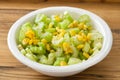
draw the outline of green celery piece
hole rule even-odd
[[[32,24],[30,22],[26,22],[28,23],[23,24],[20,29],[19,36],[19,42],[22,43],[22,41],[25,37],[25,33],[29,30],[32,29]]]
[[[55,51],[56,57],[60,57],[63,56],[63,49],[61,48],[57,48],[57,49],[56,53]]]
[[[81,60],[77,58],[70,58],[68,62],[68,65],[76,64],[81,62]]]
[[[48,60],[46,56],[44,55],[43,54],[40,58],[40,59],[39,63],[46,64],[48,64]]]
[[[63,18],[66,19],[68,19],[71,23],[73,20],[73,19],[71,15],[67,12],[64,12],[64,14]]]
[[[48,32],[46,32],[40,37],[46,39],[49,43],[51,41],[53,36],[52,33]]]
[[[64,41],[70,43],[70,36],[68,32],[64,35]]]
[[[90,17],[86,14],[84,14],[80,16],[78,20],[80,22],[81,22],[85,23],[90,22]]]
[[[62,61],[66,61],[68,60],[64,57],[57,57],[57,58],[53,65],[56,66],[60,66],[60,62]]]
[[[81,51],[80,50],[79,55],[80,59],[82,60],[86,60],[87,58],[83,56],[83,52]]]
[[[26,55],[27,52],[23,49],[20,51],[23,55]]]
[[[63,20],[63,21],[59,23],[61,29],[68,29],[68,25],[70,24],[70,21],[66,19]]]
[[[39,59],[33,54],[29,53],[28,52],[25,56],[31,60],[36,61]]]
[[[48,56],[48,64],[52,65],[54,62],[56,56],[55,53],[50,53]]]
[[[90,44],[87,42],[86,42],[82,50],[84,51],[82,52],[87,52],[88,53],[90,49]]]
[[[38,14],[35,18],[35,23],[38,24],[42,21],[42,22],[46,22],[47,16],[44,14]]]
[[[73,51],[72,57],[78,57],[79,52],[76,47],[72,44],[71,47]]]
[[[31,46],[30,49],[32,53],[37,54],[41,54],[39,55],[44,54],[46,53],[46,50],[41,46],[39,47],[35,46]]]
[[[42,49],[46,49],[45,44],[42,42],[38,42],[38,46],[44,48]]]

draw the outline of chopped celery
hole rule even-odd
[[[27,31],[32,29],[32,24],[29,22],[26,23],[21,26],[21,28],[19,34],[19,42],[21,43],[24,38],[25,38],[25,34]]]
[[[74,17],[68,12],[63,13],[65,14],[57,14],[49,16],[48,16],[44,14],[37,14],[33,22],[27,22],[22,25],[20,29],[18,39],[16,39],[18,43],[18,47],[21,53],[22,54],[32,60],[42,64],[57,66],[62,66],[76,64],[88,59],[89,57],[93,56],[101,50],[103,42],[103,35],[96,30],[92,25],[92,22],[89,16],[86,14],[81,15],[78,19],[74,19]]]
[[[85,52],[88,52],[90,48],[90,44],[86,42],[83,48],[84,53]]]
[[[68,62],[68,65],[76,64],[81,62],[81,60],[77,58],[70,58]]]
[[[65,21],[64,19],[61,23],[60,21],[60,28],[63,29],[68,29],[68,25],[70,24],[70,21],[65,19]]]

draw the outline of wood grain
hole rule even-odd
[[[49,3],[51,2],[37,4],[31,3],[27,4],[15,3],[7,3],[1,2],[0,5],[0,80],[120,80],[120,40],[120,13],[120,4],[104,4],[98,3],[100,4],[86,3]],[[71,6],[75,7],[82,8],[86,9],[95,13],[104,19],[109,25],[112,31],[113,35],[113,46],[109,54],[104,60],[92,67],[76,75],[72,75],[74,76],[59,78],[61,77],[53,77],[47,76],[37,72],[26,66],[22,64],[16,59],[13,56],[9,50],[7,44],[7,35],[10,28],[13,23],[18,19],[24,15],[34,10],[45,7],[49,7],[50,6]]]

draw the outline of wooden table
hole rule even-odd
[[[69,79],[74,80],[120,80],[120,40],[120,4],[118,3],[102,3],[104,4],[98,3],[99,4],[91,3],[55,3],[47,2],[36,4],[32,3],[28,4],[29,3],[24,4],[20,3],[10,3],[0,2],[0,80],[45,80],[53,80],[65,80]],[[95,13],[104,19],[109,25],[112,30],[114,40],[113,41],[113,46],[108,56],[102,61],[96,65],[76,75],[71,76],[69,77],[59,78],[47,76],[37,72],[26,66],[20,63],[11,53],[8,48],[7,41],[7,35],[10,28],[13,23],[22,16],[34,10],[45,7],[49,7],[50,6],[71,6],[75,7],[82,8],[86,9]]]

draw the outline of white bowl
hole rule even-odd
[[[112,46],[112,40],[113,40],[110,28],[109,27],[105,21],[98,16],[93,13],[83,9],[70,7],[47,7],[49,8],[45,8],[34,11],[24,16],[15,22],[12,26],[8,34],[8,40],[7,38],[9,48],[12,53],[20,62],[37,71],[44,74],[52,76],[68,76],[76,74],[96,64],[105,58],[109,52]],[[100,34],[101,32],[104,38],[103,43],[103,44],[102,48],[99,53],[96,54],[92,57],[85,61],[84,62],[73,65],[60,67],[61,66],[51,66],[37,63],[37,62],[32,61],[21,54],[17,47],[16,39],[18,31],[19,31],[21,25],[28,21],[32,21],[34,19],[35,15],[40,14],[38,13],[43,13],[49,16],[55,14],[63,14],[64,11],[69,11],[69,12],[74,18],[78,18],[81,14],[85,14],[89,15],[95,28],[99,30]]]

